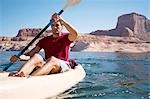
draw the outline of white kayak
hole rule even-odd
[[[79,65],[74,68],[76,69],[72,69],[66,72],[62,73],[48,75],[40,76],[21,77],[8,77],[9,72],[0,73],[0,99],[43,99],[56,96],[61,93],[69,89],[76,84],[81,81],[82,81],[85,76],[86,75],[84,70],[82,66],[80,65]]]

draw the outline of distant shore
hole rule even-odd
[[[76,41],[75,42],[72,48],[72,51],[82,51],[99,52],[130,52],[135,53],[150,52],[150,42],[148,42],[141,40],[137,38],[131,37],[120,37],[104,36],[85,35],[80,35]],[[27,41],[1,41],[0,44],[0,51],[18,51],[23,49],[23,47],[27,46],[27,44],[31,41],[29,40]],[[38,40],[29,48],[32,49],[34,47]]]

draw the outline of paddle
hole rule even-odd
[[[39,38],[40,35],[51,25],[54,21],[52,18],[49,23],[44,27],[38,35],[36,35],[36,36],[24,49],[17,55],[15,56],[19,57],[32,45],[37,38]],[[59,11],[61,12],[58,13],[58,15],[61,15],[67,7],[74,5],[78,3],[79,3],[80,0],[67,0],[67,2],[63,9]],[[5,64],[6,66],[3,70],[3,71],[7,71],[7,69],[14,63],[11,62],[7,64]]]

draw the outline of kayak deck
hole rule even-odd
[[[15,99],[39,99],[48,97],[52,97],[57,95],[67,90],[82,80],[85,76],[86,75],[84,70],[82,66],[80,65],[79,65],[75,67],[76,68],[63,73],[54,74],[41,76],[37,76],[21,77],[8,77],[9,72],[0,73],[0,98],[5,99],[10,99],[8,98]]]

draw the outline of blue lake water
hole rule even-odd
[[[75,59],[77,62],[82,64],[86,72],[86,76],[84,80],[75,86],[71,89],[60,95],[58,97],[62,98],[83,99],[150,99],[150,77],[149,73],[150,69],[150,53],[110,53],[90,52],[71,52],[69,57],[71,58],[69,59]],[[0,52],[0,69],[2,70],[5,66],[1,65],[9,62],[9,58],[10,56],[18,53],[19,52]],[[17,62],[17,63],[10,67],[8,71],[15,71],[20,68],[20,65],[24,63],[22,62]]]

